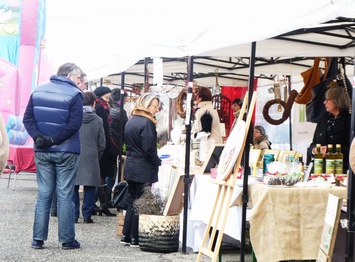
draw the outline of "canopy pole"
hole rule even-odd
[[[125,76],[125,72],[122,72],[121,75],[121,82],[120,101],[120,111],[119,120],[120,118],[119,127],[119,148],[118,167],[118,182],[120,182],[122,177],[122,156],[123,136],[124,138],[123,133],[124,128],[123,125],[123,117],[124,103],[125,95],[124,97]]]
[[[346,252],[345,261],[350,262],[354,261],[354,253],[353,246],[354,248],[355,226],[355,184],[353,180],[354,176],[351,167],[349,167],[348,184],[347,214],[348,222],[348,226],[346,236]],[[355,110],[355,76],[353,77],[352,96],[352,100],[351,121],[350,144],[354,138],[354,132],[355,126],[354,128],[355,122],[354,124]],[[354,61],[354,73],[355,71],[355,59]]]
[[[292,140],[293,142],[292,129],[292,114],[290,114],[289,117],[289,139],[290,149],[292,152],[293,148],[293,145]],[[287,87],[288,87],[287,91],[289,95],[291,92],[291,76],[287,76],[286,74]],[[287,102],[286,100],[285,102]]]
[[[193,76],[193,55],[188,58],[188,84],[187,88],[186,109],[185,125],[186,127],[186,143],[185,162],[185,166],[184,189],[184,202],[183,225],[182,251],[186,255],[186,242],[187,234],[188,202],[189,186],[191,182],[190,177],[189,168],[190,170],[190,155],[191,133],[191,114],[192,110],[191,105],[192,98]]]
[[[249,128],[244,151],[243,174],[243,183],[242,204],[243,202],[242,209],[242,219],[241,238],[240,261],[245,262],[245,241],[246,235],[245,237],[246,229],[246,216],[248,200],[248,178],[250,174],[249,161],[250,144],[253,144],[253,128]],[[249,65],[249,69],[248,100],[248,106],[247,110],[249,111],[252,98],[254,90],[254,80],[255,62],[256,46],[256,42],[252,42],[251,49],[251,53]]]
[[[149,92],[150,87],[149,82],[149,72],[148,68],[149,58],[145,58],[144,61],[144,93]]]

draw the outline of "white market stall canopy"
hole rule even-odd
[[[193,1],[128,1],[104,0],[99,2],[78,0],[74,1],[65,0],[61,1],[47,1],[47,24],[46,29],[47,55],[51,58],[55,68],[66,62],[76,62],[87,74],[91,80],[126,71],[128,83],[143,82],[143,58],[164,57],[164,82],[183,81],[186,77],[186,63],[184,57],[194,55],[196,78],[206,78],[210,84],[214,83],[215,70],[218,68],[220,83],[224,79],[247,80],[251,42],[257,41],[256,57],[256,76],[271,74],[298,74],[310,66],[312,60],[303,60],[315,56],[349,56],[348,63],[353,64],[355,24],[355,5],[353,0],[313,0],[283,1],[279,0],[229,1],[208,2],[199,0]],[[139,77],[129,80],[130,75]],[[347,69],[347,73],[353,73],[351,69]],[[114,83],[120,79],[113,79]]]

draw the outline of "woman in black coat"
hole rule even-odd
[[[155,114],[159,111],[159,106],[160,102],[158,98],[151,94],[147,93],[139,97],[132,112],[133,117],[128,121],[125,127],[125,132],[124,139],[126,146],[126,162],[124,172],[124,177],[128,184],[128,190],[130,197],[124,223],[123,232],[123,236],[121,240],[122,244],[134,247],[139,247],[138,234],[138,228],[139,218],[133,208],[133,202],[143,194],[143,189],[144,185],[154,183],[158,181],[158,170],[161,163],[157,153],[157,138]]]
[[[112,186],[114,185],[117,175],[118,157],[121,149],[122,154],[122,147],[124,143],[123,140],[124,129],[127,122],[128,118],[126,110],[123,107],[121,113],[121,103],[124,103],[124,101],[120,101],[120,95],[121,89],[117,88],[113,88],[111,91],[110,106],[110,114],[112,119],[112,123],[110,127],[110,131],[112,139],[115,153],[116,157],[114,158],[116,159],[113,165],[114,169],[115,176],[112,182]],[[121,172],[118,177],[118,182],[122,181],[121,180]],[[106,183],[109,184],[108,180],[106,180]]]
[[[328,144],[333,144],[333,154],[335,151],[335,144],[341,144],[341,150],[343,154],[343,173],[347,172],[349,165],[350,132],[351,116],[349,112],[350,104],[350,99],[348,94],[343,87],[337,87],[335,88],[329,88],[325,94],[325,99],[324,104],[327,112],[322,119],[317,125],[314,133],[313,140],[308,149],[309,158],[314,156],[316,144],[321,144],[321,152],[325,158]]]
[[[94,90],[95,95],[97,96],[96,101],[96,108],[95,106],[96,114],[101,118],[103,122],[103,126],[105,134],[106,142],[106,147],[102,156],[99,162],[100,168],[101,184],[102,186],[98,188],[98,195],[100,203],[99,216],[103,213],[108,216],[115,216],[115,214],[111,213],[109,209],[109,204],[107,201],[108,197],[107,196],[108,194],[112,194],[112,188],[107,188],[105,180],[106,177],[111,177],[115,175],[114,173],[113,164],[115,161],[115,153],[114,155],[112,144],[110,132],[110,127],[112,120],[109,111],[109,101],[111,94],[111,89],[104,86],[100,86]]]

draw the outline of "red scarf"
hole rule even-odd
[[[112,120],[111,116],[109,112],[109,105],[103,100],[99,97],[97,99],[96,97],[96,102],[100,104],[107,112],[107,119],[109,126],[111,126]]]

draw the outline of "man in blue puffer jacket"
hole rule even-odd
[[[43,248],[44,242],[48,236],[49,216],[51,203],[54,192],[57,192],[58,204],[58,237],[63,249],[69,249],[80,248],[80,243],[75,240],[75,228],[74,205],[72,198],[74,190],[74,184],[78,167],[80,154],[80,149],[79,130],[82,124],[83,112],[83,99],[81,90],[77,87],[80,80],[81,70],[78,66],[72,63],[66,63],[59,68],[57,74],[50,78],[50,82],[39,86],[33,91],[30,98],[24,115],[23,122],[27,131],[34,141],[34,145],[36,169],[38,188],[38,196],[35,210],[32,248],[39,249]]]

